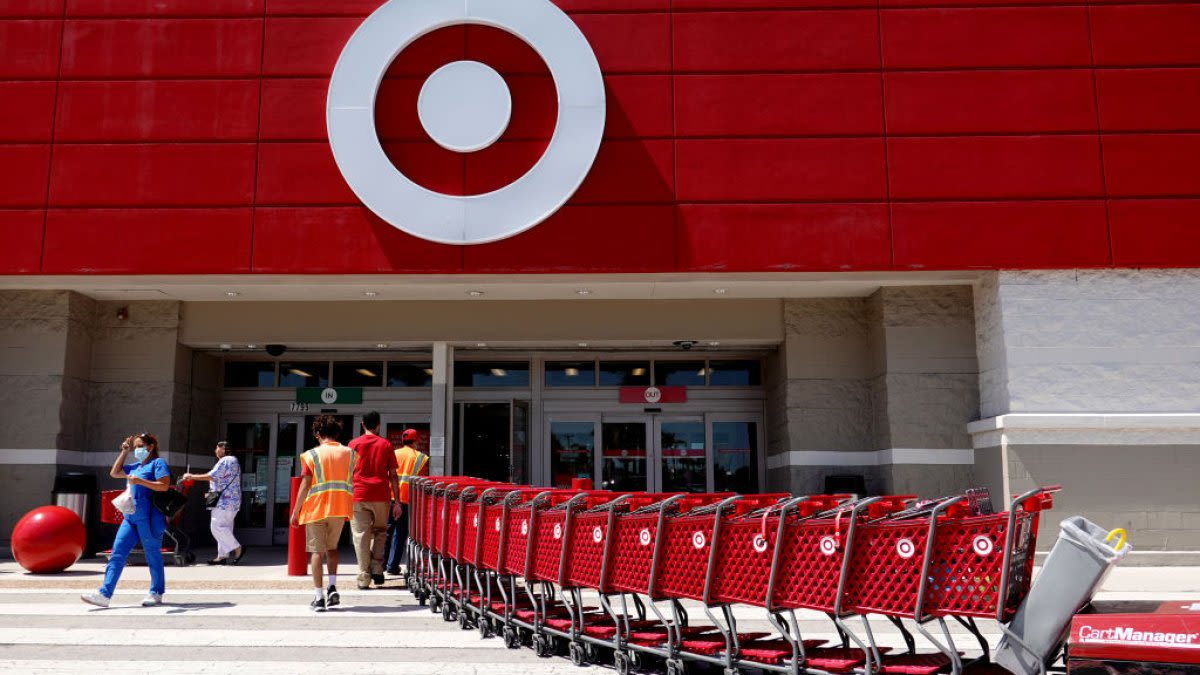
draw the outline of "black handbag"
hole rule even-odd
[[[215,508],[224,492],[229,488],[228,484],[225,488],[220,491],[209,491],[204,494],[205,505],[207,509],[211,510]]]
[[[179,513],[187,503],[187,497],[175,489],[170,489],[152,494],[152,505],[169,520]]]

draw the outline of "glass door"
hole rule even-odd
[[[706,492],[709,486],[708,458],[706,428],[703,418],[689,418],[655,417],[653,421],[655,445],[654,452],[656,465],[659,471],[658,491],[669,492]]]
[[[598,489],[619,491],[628,490],[652,490],[653,478],[651,474],[650,449],[648,438],[649,417],[623,419],[606,417],[601,424],[601,451],[600,484],[594,485]]]
[[[288,527],[291,504],[291,478],[300,476],[299,455],[307,449],[306,444],[301,432],[304,427],[304,417],[281,417],[276,428],[276,447],[273,477],[273,540],[276,545],[287,544]]]
[[[273,415],[268,419],[227,420],[224,425],[225,439],[228,443],[227,450],[237,458],[242,471],[241,478],[242,503],[234,524],[240,541],[251,545],[271,545],[273,537],[273,497],[272,472],[275,454],[275,420]]]
[[[512,400],[511,405],[510,428],[510,482],[517,484],[524,484],[528,482],[529,411],[530,402],[521,400]]]
[[[759,464],[762,435],[762,417],[754,415],[718,414],[709,416],[713,454],[712,466],[715,491],[748,494],[759,492],[761,468]]]
[[[549,448],[550,460],[550,471],[549,482],[553,487],[569,488],[573,478],[589,478],[597,488],[600,482],[597,478],[597,464],[599,457],[597,453],[598,417],[568,415],[561,417],[553,416],[548,419],[548,440],[545,446]]]

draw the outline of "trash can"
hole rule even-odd
[[[1069,629],[1072,617],[1090,600],[1113,566],[1133,549],[1126,543],[1123,530],[1108,531],[1080,516],[1065,519],[1060,526],[1060,535],[1049,554],[1029,593],[1018,609],[1009,627],[1011,631],[1028,649],[1023,648],[1010,636],[1005,636],[997,647],[993,661],[1014,673],[1032,675],[1040,672],[1039,663],[1047,664],[1054,658]],[[1116,543],[1111,541],[1118,532],[1122,535]]]
[[[92,544],[95,538],[94,525],[96,506],[97,480],[93,474],[78,472],[65,472],[56,475],[53,485],[51,503],[68,509],[76,513],[84,524],[88,534],[87,544],[85,546],[84,557],[91,557],[96,550]]]

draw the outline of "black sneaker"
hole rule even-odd
[[[397,567],[395,568],[388,568],[386,571],[387,574],[393,576],[400,576],[402,571]]]
[[[372,582],[378,586],[383,586],[385,582],[385,576],[382,574],[372,574],[371,576]]]
[[[326,608],[331,608],[340,604],[340,595],[335,586],[331,585],[328,589],[325,604]]]
[[[326,601],[324,597],[319,597],[314,599],[310,604],[310,609],[315,612],[326,612]]]

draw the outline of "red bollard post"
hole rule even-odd
[[[308,556],[305,550],[305,536],[303,527],[289,527],[288,538],[288,576],[306,576],[308,572]],[[291,478],[289,505],[290,503],[289,517],[294,510],[301,480],[298,476]]]

